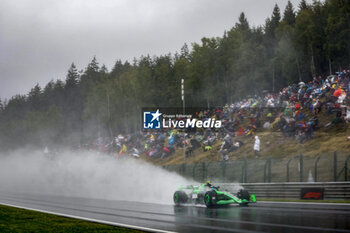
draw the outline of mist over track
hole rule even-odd
[[[87,151],[63,152],[50,157],[39,151],[21,150],[0,156],[0,191],[23,193],[43,194],[106,199],[115,200],[122,200],[157,203],[172,203],[172,196],[174,191],[178,186],[190,182],[173,172],[170,172],[142,161],[134,159],[117,160],[114,157]]]

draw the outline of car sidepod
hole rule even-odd
[[[256,201],[255,195],[249,195],[248,191],[244,190],[240,190],[237,194],[238,195],[234,195],[228,192],[223,192],[216,190],[207,191],[204,197],[204,202],[207,207],[212,208],[210,207],[220,206],[224,206],[235,203],[240,205],[241,206],[246,206],[250,203],[255,203]]]

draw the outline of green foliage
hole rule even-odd
[[[198,43],[193,43],[191,47],[184,43],[179,53],[151,57],[147,55],[134,60],[130,63],[117,60],[110,73],[104,65],[100,66],[96,58],[92,59],[83,72],[78,72],[73,62],[69,68],[64,82],[60,80],[51,81],[42,88],[38,85],[34,86],[27,95],[16,95],[8,101],[0,102],[0,145],[3,150],[29,143],[42,146],[51,142],[76,145],[87,140],[92,140],[99,136],[114,136],[119,133],[134,133],[140,128],[140,113],[142,107],[182,107],[180,83],[181,79],[185,79],[185,92],[186,106],[199,107],[224,105],[246,97],[259,94],[265,90],[276,91],[287,85],[300,81],[310,81],[314,75],[329,75],[331,66],[333,72],[348,67],[350,58],[350,1],[338,0],[314,1],[311,5],[302,0],[296,12],[289,1],[281,17],[279,6],[276,4],[271,15],[263,26],[251,27],[243,11],[234,26],[221,37],[211,38],[204,38]]]

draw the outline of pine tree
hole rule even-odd
[[[74,63],[72,63],[68,71],[68,73],[66,77],[66,83],[65,87],[67,88],[71,88],[77,85],[79,81],[79,75],[76,67]]]
[[[289,0],[288,2],[284,12],[283,21],[284,21],[288,24],[291,25],[291,26],[295,24],[296,15],[295,14],[292,3]]]
[[[41,97],[42,91],[40,85],[37,83],[31,90],[28,94],[28,98],[27,100],[31,107],[35,110],[39,110],[41,106]]]
[[[89,63],[87,69],[86,67],[86,72],[98,72],[99,68],[99,65],[95,56],[94,56],[91,62]]]
[[[265,32],[267,37],[273,40],[275,37],[275,31],[279,24],[281,19],[280,10],[277,4],[276,3],[271,17],[266,20],[265,27]]]
[[[105,74],[109,73],[108,72],[108,70],[106,66],[104,65],[106,64],[103,64],[100,69],[99,72]]]
[[[94,56],[92,60],[88,65],[84,72],[81,76],[81,83],[84,89],[88,88],[90,85],[90,87],[95,85],[100,79],[101,77],[101,73],[98,71],[100,70],[99,65],[95,56]],[[86,92],[85,94],[87,94]]]
[[[278,25],[281,19],[280,10],[277,4],[275,4],[271,19],[271,21],[274,27],[276,28]]]
[[[299,8],[299,12],[302,12],[300,11],[304,10],[308,9],[308,5],[306,1],[307,0],[301,0],[301,1],[298,7]]]
[[[239,15],[238,23],[235,24],[235,28],[238,29],[242,31],[248,31],[250,30],[249,23],[246,17],[245,16],[244,12],[241,12],[240,17]]]
[[[186,43],[182,46],[181,50],[180,57],[182,59],[189,59],[190,54],[189,51],[188,45]]]

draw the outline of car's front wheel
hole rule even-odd
[[[204,197],[204,201],[205,205],[209,208],[214,207],[216,204],[216,193],[213,191],[209,191],[205,193]]]

